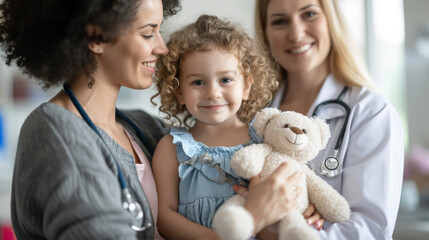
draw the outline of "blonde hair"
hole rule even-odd
[[[243,122],[248,123],[261,108],[267,105],[271,102],[273,90],[274,92],[278,85],[277,65],[269,59],[269,52],[263,50],[262,45],[254,41],[242,30],[234,26],[230,22],[222,21],[217,16],[201,15],[196,22],[191,24],[172,34],[167,44],[169,51],[168,55],[160,57],[156,65],[158,69],[156,73],[155,82],[158,92],[151,98],[152,104],[155,97],[160,96],[161,104],[159,110],[165,114],[166,120],[173,124],[178,122],[179,126],[185,125],[187,127],[191,127],[193,119],[184,105],[180,105],[177,99],[176,94],[179,86],[180,72],[180,67],[185,58],[190,54],[196,52],[208,52],[217,48],[233,53],[238,58],[238,66],[245,80],[245,84],[250,84],[249,78],[253,78],[253,81],[249,95],[249,99],[243,102],[237,114],[238,118]]]
[[[346,86],[364,86],[374,90],[377,88],[371,80],[367,71],[366,67],[359,50],[350,37],[347,31],[343,20],[339,10],[338,5],[336,0],[319,0],[319,1],[327,19],[329,32],[331,39],[332,46],[329,55],[330,70],[336,79]],[[267,15],[267,10],[270,0],[257,0],[255,19],[256,29],[256,33],[266,47],[269,47],[266,35]],[[281,78],[286,78],[286,71],[283,69]]]

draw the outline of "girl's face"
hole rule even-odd
[[[330,51],[331,45],[330,37],[327,20],[319,0],[271,0],[267,8],[266,35],[270,49],[282,68],[289,73],[295,73],[313,71],[324,71],[321,69],[327,69],[328,63],[328,56]]]
[[[210,52],[196,52],[186,55],[182,63],[180,71],[180,83],[177,96],[180,105],[185,105],[190,114],[196,119],[197,123],[200,122],[211,125],[219,125],[223,123],[233,123],[233,121],[239,121],[236,114],[240,108],[242,101],[248,99],[251,86],[250,82],[246,84],[245,79],[238,66],[238,60],[235,55],[217,48],[213,48]]]
[[[116,42],[110,43],[102,44],[102,53],[96,54],[98,73],[102,74],[102,79],[109,79],[110,83],[119,87],[124,86],[135,89],[144,89],[150,87],[152,83],[152,76],[155,71],[155,64],[159,55],[165,55],[168,51],[166,46],[160,35],[159,29],[163,19],[163,10],[161,0],[142,0],[135,22],[120,35]]]

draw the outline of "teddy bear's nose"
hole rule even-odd
[[[290,127],[290,128],[295,134],[299,135],[300,134],[304,134],[304,133],[300,128],[296,127]]]

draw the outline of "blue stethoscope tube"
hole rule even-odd
[[[345,111],[345,115],[343,124],[335,145],[332,157],[327,157],[322,163],[320,168],[321,170],[317,169],[312,162],[309,162],[311,169],[321,175],[331,178],[338,176],[342,173],[343,169],[342,163],[337,159],[337,155],[342,144],[351,110],[350,108],[342,99],[348,89],[347,85],[343,89],[337,99],[328,100],[321,103],[317,105],[314,111],[312,116],[315,118],[322,108],[328,105],[335,104],[340,105]]]
[[[131,228],[136,231],[143,231],[151,227],[153,225],[150,223],[143,225],[143,218],[144,214],[141,205],[133,199],[128,189],[128,186],[126,182],[121,169],[116,159],[112,153],[111,153],[116,165],[118,172],[118,180],[121,188],[122,200],[122,205],[125,210],[129,211],[136,220],[142,226],[138,226],[133,224]],[[68,84],[64,84],[63,88],[66,94],[72,102],[84,120],[96,133],[101,139],[107,145],[94,123],[91,120],[75,96]],[[115,109],[116,115],[123,119],[135,129],[138,136],[145,146],[148,146],[149,151],[153,154],[153,148],[148,144],[146,139],[143,134],[134,122],[130,119],[124,114],[117,109]]]

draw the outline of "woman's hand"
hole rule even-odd
[[[239,194],[247,198],[245,206],[246,210],[253,216],[255,225],[255,233],[272,224],[278,221],[286,215],[295,206],[297,197],[302,190],[296,185],[302,174],[300,173],[296,173],[286,178],[284,177],[289,170],[287,163],[283,163],[269,176],[265,180],[260,180],[258,175],[250,180],[249,188],[248,192],[245,188],[235,186],[234,188],[237,192]]]
[[[318,231],[323,230],[323,226],[325,221],[321,216],[315,209],[314,205],[313,204],[309,204],[309,206],[305,212],[304,211],[303,215],[309,225],[313,225]]]

